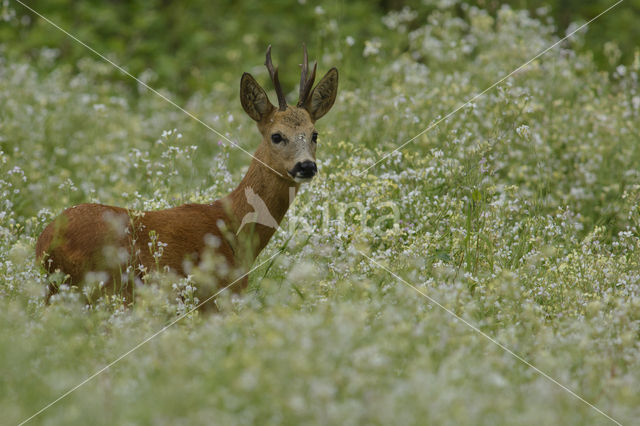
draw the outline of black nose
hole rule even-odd
[[[293,172],[294,177],[306,178],[310,178],[314,176],[317,172],[317,167],[315,162],[309,160],[305,160],[307,161],[297,163],[294,169],[294,174]]]

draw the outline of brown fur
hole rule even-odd
[[[289,172],[298,161],[315,160],[315,144],[311,140],[315,122],[332,107],[337,89],[337,71],[333,67],[314,89],[322,92],[325,102],[311,103],[302,107],[287,107],[285,111],[278,110],[270,103],[264,91],[249,74],[243,75],[241,86],[241,99],[244,109],[257,123],[262,139],[246,174],[236,189],[225,197],[210,204],[187,204],[170,209],[136,213],[123,208],[98,204],[83,204],[67,209],[43,230],[36,244],[36,258],[50,273],[59,270],[68,275],[72,284],[80,285],[89,271],[103,271],[108,273],[107,290],[121,291],[127,301],[132,299],[132,283],[122,278],[129,264],[138,270],[139,265],[149,271],[157,266],[185,276],[185,261],[197,265],[207,250],[213,250],[226,264],[215,277],[220,287],[228,285],[248,270],[252,263],[269,241],[276,229],[259,224],[245,227],[237,234],[241,219],[254,208],[246,202],[245,188],[251,188],[265,203],[274,219],[280,224],[292,200],[290,193],[295,194],[299,187]],[[151,232],[155,233],[159,242],[166,244],[161,257],[156,261],[149,246]],[[286,142],[274,145],[270,136],[275,132],[281,133]],[[231,288],[238,291],[247,286],[248,279],[247,275]],[[216,237],[219,245],[208,246],[212,236]],[[50,294],[58,290],[50,285]]]
[[[249,185],[265,202],[274,218],[280,223],[289,206],[289,187],[295,185],[253,160],[248,172],[238,187],[226,197],[211,204],[188,204],[165,210],[142,212],[140,215],[122,208],[98,204],[83,204],[67,209],[42,232],[36,244],[36,257],[50,273],[59,270],[70,276],[71,283],[80,284],[88,271],[105,271],[110,275],[109,285],[118,287],[123,284],[121,277],[128,264],[135,266],[142,265],[149,270],[157,267],[166,268],[185,276],[184,265],[186,258],[197,265],[206,247],[206,235],[218,237],[220,244],[215,250],[233,268],[246,269],[265,246],[276,230],[256,223],[254,228],[245,228],[237,237],[238,219],[254,209],[247,204],[243,189]],[[151,230],[156,232],[157,241],[167,244],[157,266],[149,246]],[[123,249],[126,253],[126,262],[112,261],[104,250],[115,252]],[[226,285],[242,274],[238,272],[229,276],[216,276],[222,286]],[[126,299],[131,300],[132,286],[125,286],[111,291],[123,290]],[[231,288],[239,290],[247,285],[246,277]],[[225,233],[218,226],[219,220],[224,223]],[[49,292],[54,293],[56,289],[51,287]],[[123,224],[122,228],[117,227],[118,223]]]

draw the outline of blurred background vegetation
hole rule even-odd
[[[616,1],[548,2],[457,0],[356,1],[107,1],[31,0],[26,3],[130,71],[251,152],[259,140],[254,124],[237,102],[241,71],[250,71],[264,84],[269,79],[262,63],[269,42],[286,89],[295,92],[303,40],[322,73],[335,64],[341,72],[339,100],[320,126],[320,176],[301,191],[262,259],[284,250],[272,263],[252,273],[249,290],[237,298],[225,291],[217,299],[222,315],[188,317],[35,419],[44,424],[84,425],[147,424],[267,424],[602,424],[599,414],[503,352],[358,254],[361,249],[441,303],[623,423],[634,424],[640,416],[640,203],[640,96],[637,21],[639,0],[627,0],[584,31],[460,110],[460,104]],[[115,296],[88,307],[80,290],[66,285],[49,307],[41,297],[48,282],[60,282],[60,275],[45,276],[33,257],[36,236],[62,209],[83,202],[97,202],[150,211],[190,202],[207,203],[229,192],[245,173],[250,157],[133,81],[14,0],[0,0],[0,396],[1,423],[17,424],[195,305],[194,286],[208,279],[148,273],[131,309]],[[438,125],[364,174],[355,174],[425,129],[429,122]],[[377,225],[395,205],[402,219]],[[100,284],[89,276],[86,288]],[[454,118],[437,121],[455,109]]]
[[[640,45],[640,0],[624,0],[620,5],[598,18],[597,28],[587,30],[581,51],[592,53],[597,64],[603,69],[609,70],[620,63],[629,64],[634,58],[635,51]],[[498,10],[505,5],[509,5],[512,9],[524,9],[529,11],[533,17],[537,17],[548,22],[550,18],[556,27],[557,35],[561,37],[573,29],[572,24],[579,25],[593,18],[614,4],[618,0],[591,0],[587,1],[577,0],[469,0],[466,4],[473,4],[495,15]],[[391,10],[396,10],[408,7],[418,11],[422,11],[422,16],[431,12],[434,7],[427,7],[431,3],[435,6],[443,1],[415,0],[380,0],[379,5],[382,13]]]
[[[366,60],[362,55],[366,42],[384,37],[386,48],[376,54],[382,56],[396,56],[408,50],[408,38],[399,32],[386,29],[382,16],[405,12],[404,24],[408,32],[423,25],[431,13],[442,1],[422,0],[284,1],[227,0],[182,2],[165,0],[100,1],[38,0],[27,4],[152,86],[166,88],[185,100],[195,91],[212,89],[216,82],[231,81],[238,76],[239,70],[254,70],[259,67],[255,59],[263,54],[268,43],[274,44],[274,61],[284,69],[297,67],[301,42],[307,42],[312,57],[327,63],[340,63],[343,79],[355,81]],[[4,0],[0,12],[4,22],[0,27],[1,52],[7,60],[29,57],[44,69],[66,63],[77,70],[90,54],[86,49],[16,2]],[[626,0],[615,13],[606,14],[598,20],[597,30],[588,30],[581,46],[573,47],[591,53],[601,70],[611,71],[620,63],[632,63],[640,38],[640,0]],[[529,10],[532,15],[556,26],[557,36],[563,36],[572,25],[587,21],[614,3],[610,0],[581,1],[577,0],[549,0],[544,2],[527,0],[473,0],[467,3],[495,13],[506,4],[514,8]],[[114,70],[101,78],[119,81],[135,95],[136,84]],[[280,73],[287,87],[295,88],[295,73]]]

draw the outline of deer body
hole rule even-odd
[[[125,299],[131,300],[132,282],[126,282],[127,265],[139,270],[149,270],[158,267],[186,276],[188,265],[197,265],[207,250],[214,252],[225,264],[216,278],[222,286],[232,282],[243,274],[267,244],[282,220],[301,182],[310,180],[316,174],[315,153],[317,133],[313,124],[332,107],[337,92],[338,74],[335,68],[331,69],[312,91],[315,65],[311,77],[307,77],[307,61],[305,48],[298,106],[287,106],[277,75],[271,63],[269,46],[266,63],[278,95],[278,109],[271,104],[264,91],[250,74],[244,73],[241,82],[241,102],[248,115],[256,121],[262,139],[246,174],[236,189],[226,196],[209,204],[189,204],[158,211],[133,212],[123,208],[98,204],[83,204],[67,209],[44,229],[36,244],[36,257],[50,273],[59,270],[68,276],[73,284],[80,285],[88,272],[106,272],[114,289],[122,288]],[[248,276],[244,276],[234,289],[239,290],[246,286]],[[50,285],[49,294],[57,290]]]

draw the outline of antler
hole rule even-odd
[[[316,73],[317,63],[315,61],[311,76],[307,79],[308,69],[308,58],[306,46],[303,42],[303,63],[301,64],[302,70],[301,69],[300,87],[299,98],[297,106],[300,107],[304,104],[310,92],[314,82]]]
[[[286,110],[287,106],[286,100],[279,81],[278,76],[278,69],[277,67],[274,69],[271,58],[271,45],[269,45],[267,49],[265,65],[268,70],[273,83],[275,87],[276,93],[278,98],[279,110],[283,111]]]

